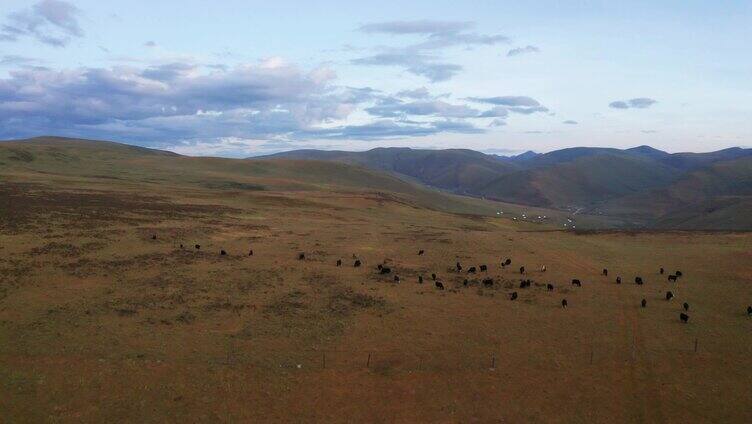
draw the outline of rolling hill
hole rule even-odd
[[[270,157],[310,158],[359,164],[374,169],[382,170],[438,188],[464,194],[523,205],[535,206],[623,219],[628,226],[697,229],[723,228],[752,229],[741,212],[749,195],[746,174],[752,167],[748,159],[752,157],[752,149],[733,148],[707,153],[667,153],[648,146],[626,149],[577,147],[559,150],[543,154],[526,153],[516,157],[506,158],[464,150],[446,150],[376,149],[364,152],[291,151]],[[706,210],[727,210],[722,219],[709,217]]]

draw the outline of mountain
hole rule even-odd
[[[496,157],[467,149],[427,150],[404,148],[377,148],[364,152],[324,151],[308,150],[291,151],[269,156],[275,158],[328,160],[360,165],[396,174],[433,187],[465,194],[479,194],[479,189],[500,176],[523,169],[513,161],[500,160]]]
[[[752,228],[740,215],[747,200],[746,174],[752,167],[747,159],[752,158],[752,149],[733,148],[707,153],[668,153],[646,145],[628,149],[575,147],[539,154],[530,151],[515,157],[504,157],[457,149],[445,150],[379,149],[363,152],[294,151],[272,156],[279,157],[313,158],[359,164],[370,168],[388,171],[398,176],[449,191],[506,202],[624,219],[630,225],[642,227],[699,228]],[[714,210],[714,216],[704,211]]]

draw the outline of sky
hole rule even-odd
[[[1,0],[0,5],[0,140],[52,135],[111,140],[194,155],[244,157],[304,148],[359,150],[388,146],[423,148],[466,148],[503,155],[583,146],[627,148],[645,144],[667,151],[710,151],[735,146],[752,147],[752,1],[738,1],[477,1],[470,3],[443,1],[200,1]]]

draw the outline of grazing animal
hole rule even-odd
[[[531,280],[527,279],[529,280],[521,280],[519,288],[523,288],[530,287],[531,285]]]
[[[554,288],[553,284],[549,284],[551,283],[547,284],[547,290],[549,291],[553,291],[554,289]]]
[[[248,255],[249,256],[253,256],[253,251],[254,250],[250,249]]]
[[[418,255],[422,255],[424,254],[424,250],[420,249],[422,250],[419,250]]]
[[[469,284],[469,280],[468,279],[464,279],[463,284],[466,288]]]
[[[505,261],[505,265],[511,265],[512,262],[511,259],[507,258]]]
[[[510,300],[514,301],[515,300],[518,298],[518,293],[516,292],[512,292],[510,296]]]
[[[400,277],[396,275],[394,277],[394,282],[399,283],[400,281]]]
[[[456,268],[458,272],[461,272],[462,271],[462,267],[460,263],[461,262],[457,262],[456,264]]]
[[[578,279],[573,279],[571,283],[574,287],[575,286],[581,287],[581,281]]]
[[[608,276],[608,270],[604,268],[602,271],[602,275],[604,276]]]
[[[675,274],[677,277],[681,277],[683,275],[682,272],[677,270],[675,273]]]
[[[357,267],[356,268],[361,266],[361,261],[359,260],[355,260],[354,265],[353,263],[353,267]]]
[[[418,282],[419,284],[423,284],[423,277],[421,276],[418,277]]]
[[[643,283],[643,281],[641,277],[635,277],[635,283],[639,285],[642,285]]]
[[[686,311],[690,310],[689,309],[689,304],[686,302],[684,302],[683,305],[683,309]]]
[[[384,267],[383,266],[382,264],[378,264],[377,267],[378,270],[380,270]]]
[[[546,272],[546,270],[547,270],[545,265],[543,265],[540,270],[542,272]]]
[[[686,323],[688,322],[689,317],[688,315],[684,313],[680,313],[680,318],[681,322]]]
[[[220,253],[220,255],[225,256],[223,255],[227,255],[227,252],[225,250],[221,250]]]
[[[299,253],[298,258],[300,260],[304,260],[305,258],[305,254],[303,253]]]
[[[666,300],[669,301],[673,299],[674,298],[674,294],[670,291],[667,291],[665,297]]]
[[[432,280],[434,280],[434,282],[437,278],[436,274],[434,273],[431,274]]]
[[[183,250],[184,246],[181,242],[180,247],[181,250],[182,248]]]
[[[748,316],[752,316],[752,306],[748,306],[747,309],[747,314]]]
[[[156,240],[157,238],[156,234],[152,235],[152,240]]]
[[[671,281],[672,281],[676,282],[677,280],[677,276],[675,275],[669,275],[668,278],[669,283]]]
[[[485,272],[487,272],[487,266],[485,265],[480,265],[480,271]]]
[[[483,284],[483,285],[488,287],[493,286],[494,282],[492,278],[486,278],[482,280]]]
[[[339,258],[336,262],[336,266],[339,267],[342,265],[342,260],[340,259]]]
[[[659,271],[661,275],[663,275],[665,271],[663,267],[662,268],[661,266]]]
[[[617,276],[616,280],[616,284],[621,284],[622,281],[620,276]]]
[[[643,308],[645,308],[647,304],[647,303],[646,299],[643,298],[641,302],[642,309]]]
[[[195,244],[195,246],[194,246],[196,250],[200,250],[201,246],[199,244]]]
[[[526,267],[522,266],[519,268],[520,274],[525,274],[525,268]]]
[[[562,308],[566,308],[568,305],[568,303],[566,299],[561,300]]]
[[[391,269],[387,267],[381,267],[380,269],[380,273],[383,274],[387,274],[391,273]]]
[[[476,271],[476,267],[472,266],[471,267],[467,269],[469,270],[466,272],[471,273],[475,273]]]
[[[436,288],[440,290],[444,290],[444,286],[441,281],[436,281],[435,284]]]

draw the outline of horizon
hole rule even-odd
[[[624,149],[646,145],[670,153],[715,151],[733,147],[750,148],[752,105],[738,101],[752,91],[752,56],[745,40],[752,38],[752,4],[741,1],[724,3],[722,7],[701,2],[632,2],[628,5],[597,1],[585,4],[490,2],[469,8],[438,2],[361,4],[324,1],[314,5],[283,1],[273,4],[230,1],[207,8],[197,1],[182,2],[180,8],[138,0],[122,6],[87,0],[8,0],[0,10],[0,139],[18,139],[52,134],[65,137],[109,140],[194,156],[249,157],[302,149],[364,151],[379,147],[406,147],[418,149],[466,149],[508,157],[530,151],[539,153],[584,146]]]

